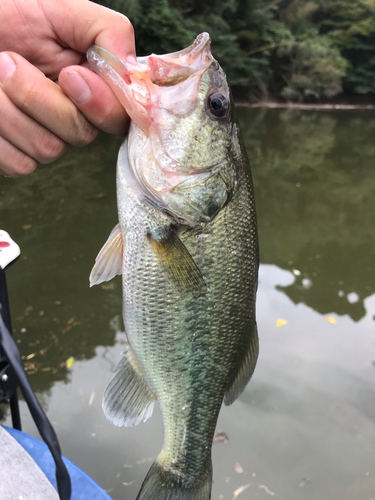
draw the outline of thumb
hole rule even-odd
[[[61,88],[70,98],[83,115],[96,127],[106,132],[118,135],[125,135],[129,124],[129,119],[123,107],[119,102],[107,84],[97,75],[88,69],[82,66],[70,66],[63,69],[60,73],[58,82]]]

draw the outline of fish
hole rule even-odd
[[[123,61],[102,47],[92,46],[86,54],[90,67],[105,80],[127,112],[131,120],[128,134],[119,151],[117,166],[117,200],[119,221],[98,255],[90,276],[91,286],[122,275],[123,315],[127,346],[103,397],[103,409],[107,418],[116,426],[133,426],[150,419],[156,400],[160,406],[164,427],[164,444],[138,492],[137,500],[210,500],[212,485],[212,466],[211,451],[217,419],[222,404],[231,405],[245,388],[254,371],[259,349],[255,310],[259,259],[256,214],[252,179],[248,159],[234,115],[234,107],[225,73],[212,55],[209,33],[201,33],[190,47],[174,53],[142,57]]]

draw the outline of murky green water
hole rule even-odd
[[[239,118],[252,165],[258,213],[261,257],[258,315],[261,350],[257,369],[245,392],[232,407],[222,409],[217,429],[228,434],[229,442],[213,444],[214,473],[213,500],[233,500],[236,490],[239,500],[278,498],[284,500],[375,500],[375,166],[375,115],[371,112],[348,111],[322,112],[240,109]],[[72,151],[61,160],[25,179],[0,179],[0,228],[7,230],[22,248],[22,257],[7,273],[14,330],[33,386],[56,429],[65,455],[94,478],[115,500],[134,499],[144,477],[162,442],[162,424],[158,410],[149,422],[132,429],[116,428],[106,421],[101,410],[101,395],[124,346],[121,315],[121,278],[89,290],[88,276],[97,253],[116,222],[115,161],[120,140],[103,136],[91,146]],[[25,405],[21,403],[24,431],[38,436]],[[64,363],[71,355],[77,360],[71,370]],[[275,326],[281,318],[288,324]]]

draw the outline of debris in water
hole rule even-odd
[[[134,485],[134,481],[129,481],[131,482],[123,482],[123,485],[128,486],[132,485],[133,483]]]
[[[75,362],[75,358],[72,356],[70,357],[66,360],[66,364],[67,368],[72,368]]]
[[[288,324],[288,321],[284,319],[281,318],[276,321],[276,327],[279,327],[284,326]]]
[[[337,324],[335,323],[337,322],[335,318],[331,317],[326,317],[326,320],[331,323],[333,324]]]
[[[275,496],[275,493],[270,490],[266,485],[259,485],[260,490],[261,489],[264,489],[266,492],[267,493],[272,496]]]
[[[28,230],[33,226],[29,224],[30,225],[24,225],[23,228],[24,230]]]
[[[27,356],[26,357],[27,360],[31,359],[36,356],[36,353],[32,353]]]
[[[88,405],[91,406],[94,400],[95,396],[95,392],[93,391],[90,396],[89,402]]]
[[[101,285],[101,288],[104,290],[113,290],[115,287],[114,283],[108,283],[110,284],[105,284]]]
[[[236,490],[235,489],[234,494],[232,500],[236,500],[239,495],[248,488],[251,484],[252,483],[249,483],[245,485],[240,487]]]
[[[216,442],[221,442],[226,443],[230,440],[229,439],[228,435],[224,432],[220,432],[216,434],[213,441]]]
[[[293,269],[292,271],[295,276],[300,276],[302,274],[300,270],[296,269]]]
[[[40,366],[40,364],[35,362],[27,362],[24,364],[24,368],[28,375],[31,375],[35,373],[39,370]]]
[[[234,467],[235,472],[239,474],[244,473],[244,471],[240,463],[236,463]]]
[[[76,318],[70,318],[67,323],[67,326],[61,331],[64,333],[68,332],[69,331],[74,327],[80,324],[80,321],[76,320],[74,319]]]
[[[311,478],[303,478],[301,482],[299,483],[299,487],[304,487],[307,483],[311,482]]]

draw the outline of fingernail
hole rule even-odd
[[[79,103],[83,103],[89,99],[92,95],[91,90],[87,83],[79,73],[75,72],[68,72],[64,74],[64,89],[69,95],[73,100]]]
[[[4,83],[14,72],[16,68],[16,66],[12,58],[8,55],[4,53],[0,53],[0,83]]]

